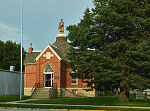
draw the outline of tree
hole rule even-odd
[[[3,61],[2,63],[4,56],[4,42],[0,40],[0,69],[4,68],[3,67]]]
[[[20,51],[21,53],[20,49],[21,45],[20,44],[16,44],[16,42],[13,43],[12,41],[6,41],[5,43],[1,41],[0,42],[0,47],[1,45],[0,49],[0,53],[1,51],[0,56],[0,68],[5,70],[9,70],[10,66],[15,66],[15,70],[18,71],[20,70],[20,57],[21,59],[20,54],[21,56]],[[26,53],[23,48],[23,61],[25,58]]]
[[[68,32],[69,30],[68,38],[71,42],[70,43],[71,46],[70,51],[68,54],[68,59],[70,60],[68,63],[69,67],[75,70],[75,73],[70,75],[82,79],[82,81],[87,82],[89,86],[94,86],[91,84],[95,83],[95,88],[101,89],[110,88],[120,88],[120,96],[119,101],[123,102],[129,102],[129,90],[134,88],[138,88],[139,90],[143,90],[150,87],[150,36],[150,1],[146,0],[94,0],[95,8],[90,12],[88,8],[84,13],[83,19],[76,25],[71,25],[67,27]],[[86,80],[89,79],[89,81]]]

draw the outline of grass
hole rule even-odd
[[[45,104],[64,104],[79,105],[97,105],[112,106],[131,106],[148,107],[150,106],[150,100],[144,101],[144,100],[133,102],[133,95],[130,96],[130,102],[126,103],[128,102],[119,102],[118,100],[119,96],[117,95],[101,95],[95,98],[90,97],[88,98],[60,98],[48,100],[38,100],[28,101],[24,103],[30,103]]]
[[[28,105],[22,104],[5,104],[4,102],[16,101],[20,100],[19,97],[20,96],[0,96],[0,102],[4,103],[2,104],[0,104],[0,107],[10,107],[27,108],[32,108],[49,109],[78,109],[101,110],[117,110],[136,111],[149,111],[149,109],[145,109],[131,108],[127,108],[109,107],[100,107],[82,106],[59,106],[55,105],[56,104],[72,104],[78,105],[76,104],[83,105],[95,105],[112,106],[150,106],[150,100],[144,101],[144,100],[133,102],[133,95],[130,96],[130,101],[129,103],[119,102],[118,101],[119,96],[117,95],[110,95],[104,94],[106,95],[101,95],[95,98],[63,98],[59,98],[48,100],[40,100],[28,101],[25,103],[30,103],[47,104],[54,104],[54,105],[38,105],[30,104],[32,105],[26,104]],[[23,100],[28,99],[31,97],[27,96],[23,96]]]
[[[0,96],[0,102],[5,102],[18,101],[20,100],[20,96],[19,95],[17,96]],[[22,100],[25,100],[30,98],[30,96],[22,96]]]

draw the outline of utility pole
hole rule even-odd
[[[21,75],[20,80],[20,100],[22,100],[22,81],[23,83],[22,78],[22,43],[23,29],[23,0],[21,0],[21,72],[20,77]]]

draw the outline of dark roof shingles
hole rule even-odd
[[[62,59],[63,60],[67,61],[67,58],[66,58],[68,50],[70,47],[70,46],[67,41],[57,41],[54,43],[52,44],[57,47],[57,50],[59,50],[59,55]]]
[[[53,49],[58,55],[62,60],[67,61],[67,58],[66,58],[68,50],[70,47],[70,46],[66,40],[67,39],[62,38],[64,39],[56,40],[57,41],[52,44],[54,45],[50,45]],[[32,64],[36,63],[35,58],[41,53],[39,52],[33,52],[30,54],[28,53],[25,59],[24,64]]]
[[[29,53],[27,54],[25,59],[24,64],[32,64],[36,63],[35,58],[41,53],[39,52],[31,52],[33,53]]]

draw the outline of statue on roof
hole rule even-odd
[[[64,23],[62,19],[61,20],[59,23],[59,29],[58,27],[60,34],[64,34]]]

